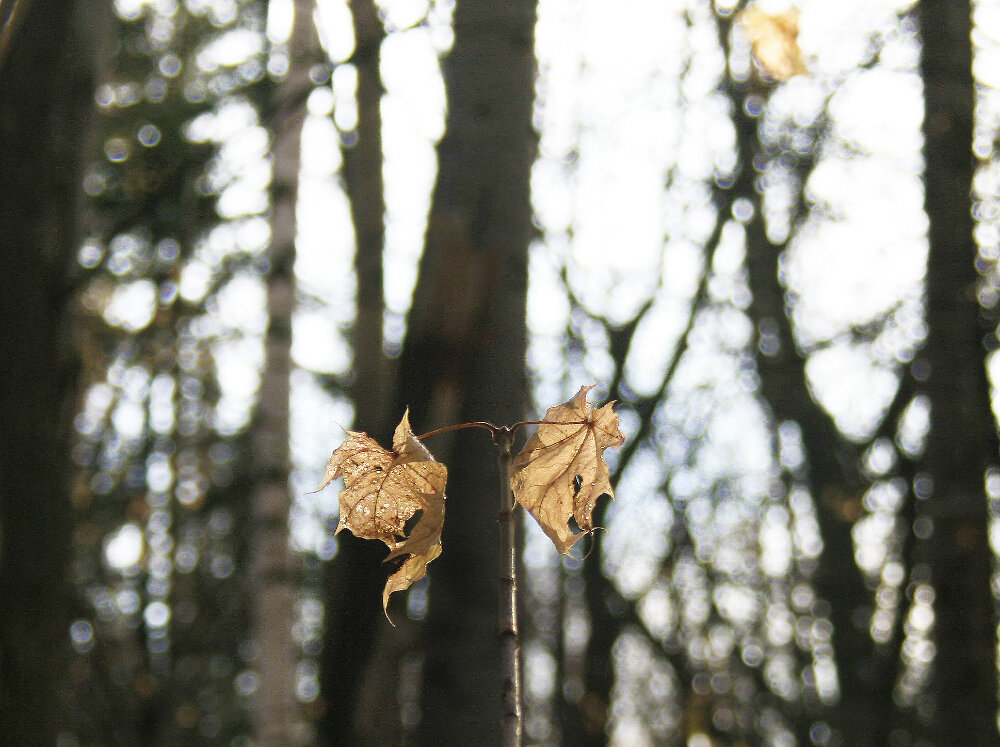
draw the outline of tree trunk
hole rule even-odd
[[[292,366],[291,355],[292,316],[295,304],[294,262],[301,133],[306,114],[306,96],[312,85],[310,68],[322,59],[314,23],[312,0],[296,0],[292,33],[289,42],[289,70],[275,92],[274,121],[270,269],[267,279],[268,327],[265,342],[265,362],[260,388],[260,398],[251,436],[253,462],[257,472],[251,500],[253,515],[251,554],[252,581],[255,589],[254,636],[259,683],[253,713],[257,742],[265,747],[304,744],[311,738],[294,694],[298,647],[293,639],[294,603],[299,584],[296,562],[289,548],[288,523],[290,500],[289,483],[289,378]]]
[[[402,404],[409,404],[414,427],[423,430],[468,420],[488,420],[507,425],[522,418],[527,400],[525,379],[527,251],[532,232],[528,177],[538,141],[531,125],[535,69],[533,46],[536,0],[518,0],[502,4],[476,0],[458,0],[454,17],[454,45],[444,64],[448,109],[446,132],[438,148],[439,167],[419,279],[401,360]],[[496,598],[499,532],[496,517],[497,452],[490,440],[478,432],[459,432],[435,440],[428,445],[449,468],[448,507],[441,558],[431,568],[422,700],[423,714],[417,737],[420,744],[498,743],[500,736],[501,690]]]
[[[349,61],[357,70],[358,123],[353,144],[342,148],[344,185],[350,203],[356,241],[357,312],[352,334],[354,356],[351,395],[355,407],[354,430],[366,432],[387,447],[391,441],[395,418],[402,414],[389,411],[395,405],[390,364],[383,351],[384,292],[383,287],[383,265],[385,201],[382,173],[381,98],[384,91],[380,75],[380,54],[384,31],[373,0],[352,0],[350,5],[354,24],[355,52]],[[338,553],[327,572],[326,601],[327,626],[324,635],[321,683],[325,707],[319,726],[321,744],[370,744],[369,734],[378,730],[384,739],[399,723],[378,726],[362,723],[357,716],[357,706],[378,632],[384,629],[384,619],[379,604],[387,570],[382,564],[386,551],[380,543],[358,539],[346,532],[338,536]]]
[[[733,96],[741,170],[732,190],[751,199],[755,210],[746,228],[746,263],[752,300],[747,312],[759,334],[766,332],[777,343],[765,353],[762,344],[756,347],[756,361],[761,393],[776,424],[790,420],[800,425],[807,466],[807,482],[815,503],[823,545],[812,580],[821,598],[830,604],[834,651],[840,690],[840,703],[829,715],[831,725],[849,745],[865,744],[864,735],[870,727],[873,690],[882,686],[870,678],[874,648],[863,617],[872,599],[854,557],[853,525],[857,515],[845,508],[859,504],[865,487],[856,463],[856,456],[828,414],[811,396],[806,376],[804,356],[797,350],[786,309],[785,292],[779,280],[779,262],[784,246],[772,244],[767,236],[761,197],[754,187],[757,175],[752,162],[761,148],[757,134],[757,121],[744,112],[741,96]]]
[[[356,49],[351,59],[358,73],[357,97],[358,119],[355,141],[342,149],[345,188],[349,199],[356,239],[357,313],[352,333],[354,357],[352,398],[355,408],[355,429],[378,435],[391,434],[395,424],[386,399],[390,390],[388,362],[383,350],[384,293],[382,260],[385,231],[385,204],[382,172],[381,99],[384,92],[379,69],[381,44],[385,34],[373,0],[352,0],[351,9],[355,29]]]
[[[976,247],[970,201],[975,162],[972,151],[974,88],[971,70],[971,3],[924,0],[919,7],[923,44],[921,67],[924,81],[925,207],[929,220],[929,254],[926,290],[928,336],[924,356],[930,368],[925,388],[931,402],[931,430],[921,467],[934,481],[929,497],[919,503],[917,511],[934,521],[932,538],[917,543],[915,561],[927,563],[935,593],[933,638],[936,646],[930,690],[932,710],[928,735],[935,744],[989,744],[997,742],[996,614],[991,582],[993,558],[988,541],[988,510],[983,473],[998,462],[998,441],[986,374],[984,337],[993,331],[983,318],[977,300]]]
[[[4,43],[6,53],[0,61],[0,248],[5,265],[0,282],[0,357],[0,391],[0,581],[0,740],[6,744],[53,744],[66,715],[60,684],[69,662],[69,619],[72,597],[66,575],[70,544],[70,509],[67,491],[69,428],[77,368],[71,352],[68,303],[71,296],[69,273],[75,247],[82,143],[91,106],[92,58],[80,30],[77,3],[38,3],[26,7],[18,26]]]
[[[747,312],[761,337],[767,334],[774,346],[758,345],[755,352],[761,395],[768,406],[776,425],[791,420],[801,427],[807,473],[806,480],[815,504],[823,545],[812,580],[820,597],[830,604],[834,658],[837,668],[840,693],[839,703],[826,714],[829,724],[847,745],[868,745],[872,724],[886,721],[885,704],[891,701],[891,687],[877,677],[881,664],[866,625],[872,598],[855,560],[852,531],[867,483],[859,471],[856,449],[842,436],[831,417],[811,396],[805,370],[805,358],[797,349],[786,307],[785,290],[779,279],[779,261],[786,244],[776,245],[768,239],[754,161],[764,151],[758,135],[758,120],[746,113],[743,98],[748,92],[731,80],[729,86],[741,170],[730,190],[751,200],[755,211],[746,226],[746,265],[752,300]],[[803,186],[813,163],[814,154],[800,157],[799,178]],[[801,187],[798,203],[794,206],[793,225],[801,220],[805,211]],[[727,48],[728,23],[720,26],[720,37]],[[812,719],[807,713],[799,731],[807,731]]]

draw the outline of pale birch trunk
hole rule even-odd
[[[252,496],[252,557],[255,660],[259,681],[253,715],[257,744],[263,747],[304,744],[311,740],[310,730],[300,710],[294,692],[299,647],[293,639],[294,605],[298,584],[297,563],[289,548],[288,523],[290,496],[288,481],[290,466],[289,441],[289,378],[291,370],[291,335],[295,296],[294,265],[301,133],[306,114],[306,97],[313,84],[309,74],[311,66],[322,59],[313,19],[314,0],[296,0],[294,25],[288,45],[290,59],[288,72],[275,91],[271,121],[273,158],[270,268],[267,280],[267,303],[269,318],[259,404],[252,435],[253,462],[257,473]]]

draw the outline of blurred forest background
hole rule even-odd
[[[524,522],[521,583],[526,742],[543,745],[982,745],[998,743],[996,550],[1000,548],[1000,473],[996,419],[1000,230],[1000,3],[984,0],[739,2],[735,0],[504,0],[0,0],[0,492],[0,741],[10,745],[176,745],[491,744],[499,740],[494,446],[477,431],[437,436],[428,446],[450,469],[444,551],[424,580],[381,612],[384,546],[337,535],[337,487],[310,494],[347,426],[388,442],[406,404],[416,432],[471,419],[506,424],[535,416],[595,381],[597,401],[616,400],[628,441],[610,460],[618,498],[594,514],[601,530],[573,557],[560,557],[531,520]]]

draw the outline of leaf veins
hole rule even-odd
[[[596,410],[587,401],[587,392],[594,386],[583,386],[571,400],[547,410],[544,420],[514,460],[509,482],[516,500],[532,514],[562,554],[567,554],[574,543],[592,530],[592,512],[599,497],[605,494],[614,496],[603,454],[606,447],[618,448],[625,440],[611,402]],[[569,525],[571,517],[583,531],[575,534]]]
[[[401,565],[388,579],[383,594],[383,605],[386,610],[391,593],[409,588],[411,584],[425,575],[427,564],[440,555],[445,506],[446,467],[437,461],[411,431],[407,411],[394,432],[392,453],[364,433],[348,431],[346,440],[331,455],[321,488],[343,475],[345,487],[339,495],[340,517],[336,533],[346,529],[359,538],[382,540],[391,551],[386,560],[405,557]],[[406,525],[418,512],[422,512],[407,536]]]

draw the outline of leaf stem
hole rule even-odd
[[[493,439],[499,450],[500,486],[500,512],[499,617],[498,621],[503,679],[501,727],[503,747],[520,747],[522,740],[521,656],[517,614],[516,545],[516,504],[510,486],[510,478],[513,462],[514,427],[497,428],[493,433]]]
[[[421,441],[429,437],[460,429],[477,427],[489,430],[495,443],[499,445],[504,433],[511,436],[516,430],[523,426],[547,424],[562,425],[585,424],[586,420],[574,421],[558,421],[537,420],[533,421],[520,421],[510,426],[497,426],[486,421],[477,421],[461,423],[439,428],[414,437]]]
[[[460,429],[477,427],[486,429],[490,431],[495,443],[497,443],[498,435],[504,429],[486,421],[476,421],[452,425],[436,429],[415,437],[421,441],[428,437]]]

